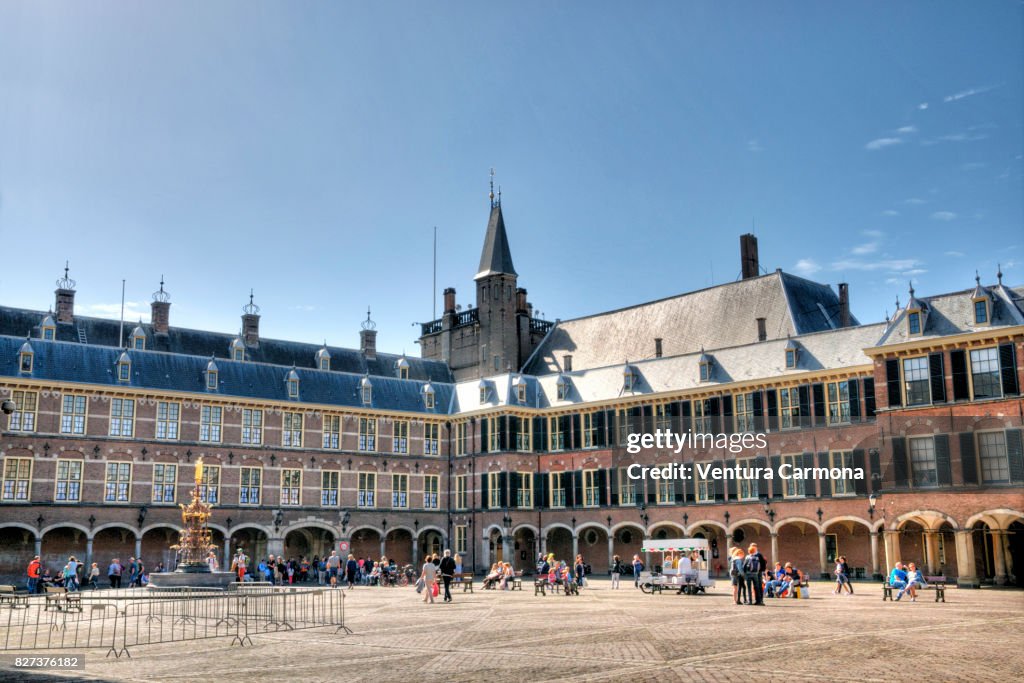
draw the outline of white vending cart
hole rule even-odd
[[[677,538],[675,539],[645,540],[642,545],[642,551],[646,553],[660,553],[662,570],[660,574],[653,572],[642,572],[640,578],[641,588],[646,592],[660,592],[666,589],[676,589],[681,593],[698,594],[715,585],[709,574],[709,541],[701,538]],[[687,559],[689,566],[687,570]]]

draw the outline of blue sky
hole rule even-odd
[[[469,303],[486,222],[488,169],[495,166],[519,282],[548,319],[575,317],[734,280],[740,272],[738,234],[755,229],[763,264],[830,283],[850,282],[853,311],[864,322],[880,320],[913,278],[921,295],[971,287],[976,268],[991,283],[1000,261],[1009,283],[1024,284],[1024,198],[1022,174],[1024,103],[1024,5],[1020,2],[668,2],[624,3],[32,2],[0,2],[0,286],[2,304],[46,309],[66,258],[78,283],[78,311],[116,317],[125,277],[130,317],[148,316],[148,302],[163,273],[172,296],[171,324],[235,332],[250,287],[255,289],[264,335],[353,346],[367,305],[372,306],[381,349],[416,354],[414,323],[431,319],[431,229],[439,228],[438,289],[455,285],[460,303]]]

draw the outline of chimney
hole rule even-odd
[[[517,300],[517,312],[527,312],[528,308],[527,295],[527,290],[524,288],[516,288]]]
[[[567,354],[563,356],[563,372],[572,372],[572,359],[573,359],[572,355]]]
[[[371,361],[376,360],[376,327],[370,316],[370,310],[368,306],[367,315],[367,319],[361,323],[360,338],[360,349],[366,360]]]
[[[456,305],[456,289],[449,287],[443,291],[444,305],[444,312],[447,313],[454,312]]]
[[[756,318],[757,328],[757,337],[759,342],[766,341],[767,337],[766,322],[766,318],[762,317]]]
[[[756,236],[748,233],[740,236],[741,250],[742,278],[747,279],[756,277],[760,274],[759,270],[758,246]]]
[[[68,277],[69,266],[66,261],[64,276],[56,282],[57,288],[55,291],[55,307],[56,319],[58,323],[72,323],[74,318],[75,281]]]
[[[170,306],[169,295],[164,289],[164,281],[162,276],[159,291],[153,294],[153,300],[151,304],[151,323],[154,334],[166,335],[169,331],[169,310]]]
[[[839,295],[839,309],[840,327],[846,328],[850,326],[849,287],[848,283],[839,283],[838,287]]]
[[[259,313],[260,309],[253,301],[254,297],[253,290],[250,291],[250,303],[243,307],[242,326],[242,334],[243,340],[246,346],[254,347],[259,345],[259,323],[260,317]]]
[[[655,346],[655,358],[661,358],[663,354],[663,344],[662,346],[663,338],[654,338]]]

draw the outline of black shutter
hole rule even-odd
[[[498,479],[498,483],[500,491],[499,498],[499,506],[502,508],[508,507],[508,472],[500,472]]]
[[[974,436],[973,432],[964,432],[959,434],[960,451],[961,465],[963,484],[976,484],[978,483]]]
[[[853,452],[853,466],[856,475],[858,470],[862,473],[864,478],[860,479],[854,479],[855,494],[859,495],[867,495],[867,478],[870,476],[865,467],[865,453],[863,449],[855,449]]]
[[[511,472],[509,475],[509,490],[508,507],[518,507],[518,495],[520,487],[520,474],[517,472]]]
[[[501,416],[499,419],[499,450],[504,451],[508,450],[508,443],[509,421],[508,416]]]
[[[824,385],[820,383],[816,383],[811,386],[812,391],[814,416],[813,425],[816,426],[827,423],[826,416]]]
[[[628,415],[630,430],[631,432],[635,433],[644,431],[643,422],[643,406],[634,406],[629,409]]]
[[[754,422],[754,431],[757,433],[761,433],[765,431],[765,425],[763,405],[762,390],[757,390],[753,392],[752,398]]]
[[[715,502],[721,502],[725,500],[725,483],[721,477],[714,480],[715,496]],[[711,469],[723,467],[723,461],[713,461],[711,464]]]
[[[609,470],[610,488],[610,505],[614,506],[619,505],[620,501],[619,497],[618,472],[618,468],[612,468]]]
[[[895,488],[905,488],[909,487],[909,478],[910,474],[909,465],[907,460],[906,441],[904,437],[892,437],[894,480]]]
[[[654,429],[653,405],[643,405],[642,407],[642,417],[643,415],[641,432],[646,433],[653,433]]]
[[[863,381],[865,415],[866,419],[874,419],[876,412],[876,406],[875,383],[873,378],[865,378]]]
[[[603,507],[609,505],[608,484],[608,471],[604,469],[599,469],[597,472],[597,482],[599,493],[598,499],[599,505]]]
[[[802,385],[798,387],[799,409],[800,414],[799,419],[799,424],[802,429],[812,425],[811,419],[810,402],[810,394],[808,385]]]
[[[583,442],[581,428],[581,416],[578,414],[574,414],[570,416],[570,423],[572,430],[572,444],[571,446],[574,450],[583,448]]]
[[[737,492],[737,480],[730,475],[726,480],[726,486],[728,498],[735,501],[738,497]],[[736,466],[736,459],[727,459],[725,462],[725,467],[730,470]]]
[[[778,392],[775,390],[769,390],[766,392],[767,404],[767,421],[768,431],[777,431],[779,423],[778,416]]]
[[[942,403],[946,402],[946,398],[943,355],[942,352],[929,354],[929,365],[931,396],[932,403]]]
[[[816,480],[812,478],[803,478],[804,495],[808,497],[816,497],[817,493],[816,488]],[[814,468],[814,453],[810,452],[804,452],[802,455],[802,467],[805,468]]]
[[[898,359],[890,359],[886,361],[886,377],[888,404],[889,408],[902,406],[902,400],[900,376],[899,363]]]
[[[967,372],[966,353],[962,350],[951,350],[949,356],[950,360],[953,389],[953,401],[970,400],[969,384]]]
[[[871,484],[871,492],[876,493],[880,491],[882,487],[882,483],[884,474],[881,467],[880,453],[878,449],[871,449],[869,452]]]
[[[715,398],[706,399],[705,406],[705,416],[711,416],[712,433],[722,433],[721,424],[721,406],[719,398],[715,397]]]
[[[760,468],[760,474],[757,493],[759,498],[767,497],[771,495],[771,480],[768,479],[768,461],[766,456],[756,456],[754,460],[754,468]]]
[[[571,472],[572,480],[572,484],[573,500],[572,507],[582,507],[584,502],[583,491],[583,473],[579,470],[575,470]]]
[[[535,452],[545,452],[547,449],[547,418],[539,416],[533,418],[533,447]]]
[[[1024,479],[1024,444],[1022,444],[1022,434],[1020,429],[1008,429],[1005,434],[1010,482],[1013,483],[1021,483]]]
[[[696,480],[694,478],[697,474],[693,472],[690,479],[685,479],[683,480],[685,492],[685,498],[687,503],[694,503],[695,501]]]
[[[825,498],[830,498],[832,495],[832,484],[831,479],[822,479],[817,482],[820,487],[820,497]],[[830,468],[829,456],[829,452],[819,452],[817,455],[818,468]]]
[[[601,410],[596,412],[592,415],[595,432],[595,447],[606,447],[608,443],[606,432],[607,419],[606,418],[606,411]]]
[[[607,413],[608,419],[608,437],[607,442],[609,446],[620,445],[620,431],[622,431],[622,426],[619,424],[620,418],[618,411],[614,409],[610,409]]]
[[[999,346],[999,355],[1003,389],[1004,396],[1015,396],[1020,394],[1020,389],[1017,376],[1016,360],[1016,356],[1014,344],[1008,343]]]
[[[848,381],[849,399],[851,422],[859,422],[861,414],[860,405],[860,379],[852,379]]]
[[[683,401],[680,405],[681,412],[680,431],[685,433],[692,430],[692,410],[691,401]]]
[[[948,486],[952,484],[949,443],[949,436],[945,434],[939,434],[934,436],[934,446],[937,474],[937,482],[939,485]]]
[[[670,428],[674,433],[681,433],[684,431],[682,427],[680,402],[671,402],[665,407],[668,411]]]
[[[685,504],[685,480],[681,478],[676,478],[674,482],[674,502],[677,504]]]
[[[484,417],[477,422],[480,426],[480,436],[481,434],[480,448],[479,452],[484,453],[488,452],[488,418]]]
[[[483,509],[489,508],[489,474],[485,471],[481,476],[481,503],[480,507]]]
[[[546,508],[548,505],[546,486],[549,475],[545,472],[538,472],[534,474],[533,482],[534,500],[535,507],[540,508]]]
[[[733,410],[733,396],[729,394],[721,396],[722,413],[721,428],[718,433],[730,434],[734,431]]]
[[[771,481],[771,497],[774,499],[783,498],[783,483],[780,477],[781,456],[771,456],[770,459],[771,467],[773,471],[773,477]]]

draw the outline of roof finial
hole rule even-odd
[[[497,202],[497,204],[500,208],[501,202],[501,197],[502,193],[500,183],[498,187]]]
[[[69,278],[69,261],[66,261],[64,272],[64,276],[56,282],[58,288],[63,289],[72,290],[76,287],[76,282]]]
[[[489,196],[491,208],[495,207],[494,179],[495,172],[493,166],[490,169],[490,189]]]
[[[978,285],[980,285],[980,276],[978,271],[976,269],[976,274],[975,278],[977,286]]]
[[[254,304],[254,291],[252,288],[250,291],[250,300],[248,304],[243,307],[244,313],[251,315],[257,315],[260,311],[259,306]]]
[[[368,304],[367,312],[367,316],[366,320],[361,323],[361,328],[364,330],[373,330],[376,328],[376,324],[372,321],[371,316],[371,312]]]
[[[1002,280],[1003,274],[1001,268],[1001,264],[997,264],[997,276],[998,284],[1002,286]]]
[[[895,303],[895,306],[897,311],[901,308],[898,295],[897,295]]]
[[[909,293],[911,298],[913,298],[915,293],[915,292],[912,281],[908,281],[909,287]]]
[[[890,318],[889,313],[887,308],[885,311],[885,322],[887,325],[890,321]]]
[[[160,288],[158,291],[153,293],[152,297],[154,302],[168,302],[170,297],[169,293],[164,290],[165,281],[164,280],[164,276],[162,273],[160,283]]]

